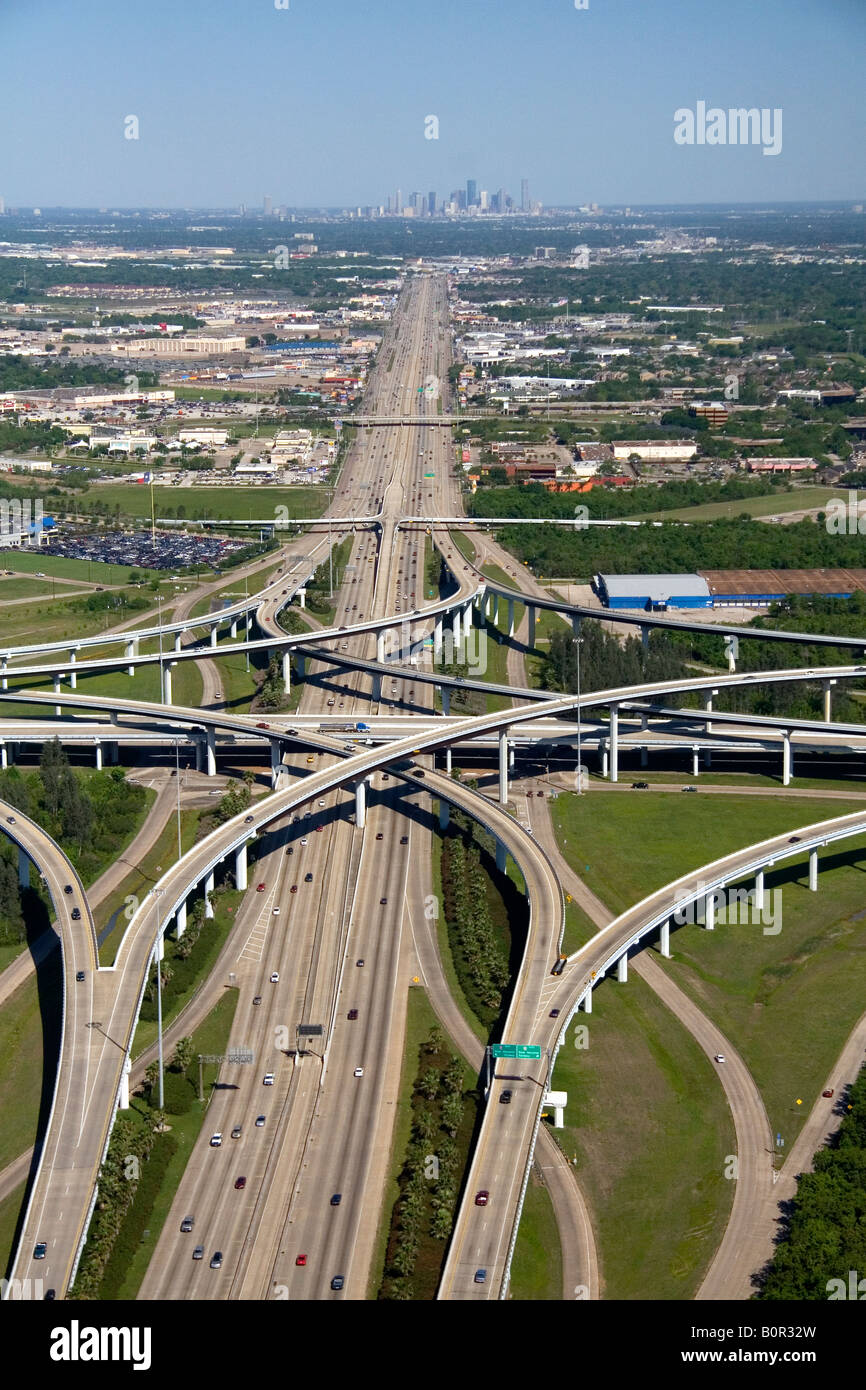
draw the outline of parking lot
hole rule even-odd
[[[209,535],[201,536],[175,532],[157,532],[153,537],[149,531],[138,531],[133,533],[66,534],[61,537],[52,537],[51,543],[43,549],[43,554],[98,561],[144,569],[176,569],[208,566],[216,571],[226,557],[243,549],[246,542]]]

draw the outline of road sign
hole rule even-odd
[[[540,1046],[522,1045],[507,1045],[500,1044],[491,1046],[491,1051],[494,1058],[533,1060],[539,1060],[541,1056],[541,1050]]]
[[[306,1036],[310,1037],[323,1035],[323,1025],[306,1025],[302,1024],[297,1026],[297,1034],[299,1037]]]

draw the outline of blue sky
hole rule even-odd
[[[267,192],[276,204],[348,206],[383,202],[391,190],[447,193],[471,176],[491,191],[503,186],[518,198],[523,175],[543,203],[754,202],[866,199],[862,66],[866,45],[866,0],[590,0],[586,11],[567,0],[296,0],[280,11],[271,0],[0,0],[0,120],[7,135],[0,145],[0,194],[12,205],[143,206],[259,205]],[[771,158],[752,146],[681,146],[673,141],[674,111],[703,101],[711,106],[783,109],[783,151]],[[138,116],[139,140],[124,139],[124,118]],[[439,139],[423,137],[428,114],[439,117]]]

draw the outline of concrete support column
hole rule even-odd
[[[174,651],[179,652],[182,647],[182,642],[183,632],[177,632],[174,636]]]
[[[812,848],[809,853],[809,887],[811,891],[817,892],[818,884],[818,852],[817,848]]]
[[[451,688],[444,685],[440,687],[443,715],[448,716],[450,713]]]
[[[498,871],[504,873],[506,868],[507,849],[502,841],[496,840],[496,867]]]
[[[670,958],[670,923],[668,919],[661,925],[660,940],[660,952],[663,957]]]
[[[206,771],[208,776],[216,776],[215,738],[215,731],[212,727],[206,728]]]
[[[448,827],[450,820],[450,804],[446,801],[440,799],[439,806],[439,825],[440,831],[444,832]]]
[[[204,762],[203,741],[201,737],[196,737],[194,741],[196,767],[196,771],[200,772],[203,770]]]
[[[230,625],[230,635],[231,639],[237,639],[237,618],[232,618]]]
[[[506,806],[508,802],[508,729],[502,729],[499,736],[499,803]]]
[[[119,761],[119,743],[115,741],[108,744],[108,757],[111,764],[116,765]]]
[[[692,776],[696,778],[699,774],[699,750],[697,745],[693,745],[692,750]]]
[[[572,620],[573,636],[579,636],[582,619],[581,615],[572,614]]]
[[[441,660],[442,656],[443,636],[443,626],[441,613],[435,617],[433,637],[433,653],[434,663],[438,664]]]
[[[378,674],[374,674],[372,684],[372,699],[373,703],[380,703],[382,695],[382,677]]]
[[[453,613],[453,650],[455,658],[458,658],[462,648],[461,613],[460,609],[455,609]]]
[[[706,930],[714,930],[715,926],[715,915],[716,905],[715,892],[711,891],[705,895],[704,904],[704,925]]]
[[[609,774],[609,764],[608,745],[606,741],[600,745],[601,753],[601,776],[606,779]]]
[[[305,674],[305,661],[306,659],[302,651],[298,650],[296,653],[296,672],[299,679],[303,679]]]
[[[614,703],[610,708],[610,780],[615,784],[618,780],[618,704]]]
[[[30,883],[30,861],[25,851],[19,845],[18,852],[18,872],[19,884],[22,889],[28,888]]]
[[[836,683],[835,679],[827,679],[822,681],[823,703],[823,718],[825,722],[831,722],[832,716],[832,697],[831,692],[832,688]]]
[[[278,741],[272,741],[270,745],[271,775],[272,790],[278,790],[283,772],[282,754],[282,750]]]
[[[646,652],[649,650],[649,640],[650,636],[649,627],[645,625],[641,625],[641,642],[643,651]]]
[[[386,654],[385,652],[386,634],[384,630],[380,630],[376,635],[377,647],[377,652],[376,659],[379,664],[384,664]]]
[[[754,894],[755,896],[755,909],[756,913],[762,913],[764,909],[765,893],[765,873],[764,869],[759,869],[756,873]]]
[[[171,674],[174,663],[168,662],[162,663],[162,701],[164,705],[171,705],[172,701],[172,678]]]
[[[510,639],[514,637],[514,625],[515,607],[514,600],[510,599],[507,602],[507,634]]]
[[[103,766],[102,744],[99,740],[95,740],[95,765],[97,770],[101,770]]]
[[[70,673],[70,686],[73,690],[77,689],[77,676],[74,668]],[[69,653],[69,658],[70,664],[74,667],[77,658],[75,649],[71,649]]]
[[[473,626],[473,601],[470,599],[465,606],[463,612],[463,620],[464,636],[468,638],[468,635]]]
[[[8,660],[4,657],[0,666],[0,672],[2,672],[2,677],[0,677],[0,685],[2,685],[2,690],[8,690],[8,679],[7,675],[8,665]]]
[[[703,699],[704,709],[707,713],[711,713],[713,708],[713,696],[718,693],[718,689],[712,689],[703,692]],[[706,724],[706,731],[708,735],[712,733],[712,723],[708,720]]]
[[[646,768],[648,765],[648,749],[646,745],[642,745],[640,751],[640,764],[641,768]]]
[[[291,649],[287,648],[282,653],[282,674],[283,682],[286,694],[291,693]]]
[[[787,787],[790,783],[792,774],[792,750],[790,734],[786,732],[783,736],[782,755],[782,777],[783,785]]]
[[[534,649],[536,642],[536,623],[537,611],[534,606],[528,606],[528,645],[530,649]]]
[[[0,767],[5,770],[8,766],[8,752],[6,743],[0,743]]]
[[[593,988],[591,984],[587,990],[583,1003],[584,1011],[590,1015],[592,1012],[592,998]]]
[[[305,608],[306,591],[304,587],[298,590],[297,596],[299,600],[301,609],[304,610]]]
[[[235,852],[235,876],[236,886],[238,890],[242,891],[246,889],[248,885],[247,872],[247,842],[238,847]]]
[[[136,640],[131,640],[126,643],[125,650],[125,656],[128,661],[138,655],[138,644]],[[128,668],[128,676],[133,677],[135,673],[135,667],[131,665]]]
[[[131,1063],[128,1055],[124,1062],[121,1080],[119,1103],[119,1109],[125,1110],[130,1108],[129,1077],[131,1070]]]
[[[623,952],[617,963],[617,978],[619,983],[626,983],[628,979],[628,957],[626,952]]]
[[[355,804],[356,824],[358,828],[364,828],[366,821],[366,781],[363,779],[355,784]]]
[[[59,696],[61,685],[61,676],[58,674],[53,674],[53,689],[55,696]],[[59,703],[55,705],[55,715],[60,717],[63,709]]]
[[[212,919],[214,915],[214,910],[211,901],[211,896],[214,891],[214,873],[212,871],[206,875],[204,882],[205,908],[205,919]]]
[[[218,625],[214,624],[210,629],[210,644],[213,648],[217,646],[218,630]]]
[[[733,675],[736,671],[736,659],[733,646],[726,642],[726,652],[728,664],[728,672]]]
[[[179,906],[176,912],[176,940],[181,940],[185,932],[187,923],[187,908],[185,899]]]
[[[450,746],[448,746],[445,751],[446,755],[446,772],[450,777],[452,770],[452,751]]]

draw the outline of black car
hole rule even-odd
[[[81,916],[80,908],[74,907],[71,913],[71,919],[75,921],[80,920]]]
[[[500,1096],[500,1104],[510,1104],[512,1099],[512,1089],[504,1089]]]
[[[344,1276],[339,1275],[333,1277],[331,1281],[331,1289],[335,1291],[343,1290],[344,1284]]]
[[[72,894],[73,890],[72,884],[66,884],[64,887],[64,894]]]
[[[85,974],[84,970],[78,970],[76,973],[76,982],[83,982],[85,978]]]
[[[305,876],[305,880],[304,881],[309,883],[313,881],[313,876],[312,872],[308,872]]]
[[[649,789],[649,784],[644,781],[638,781],[631,784],[632,789]]]
[[[334,1193],[330,1200],[330,1205],[333,1207],[339,1206],[341,1202],[342,1194],[340,1193]]]

